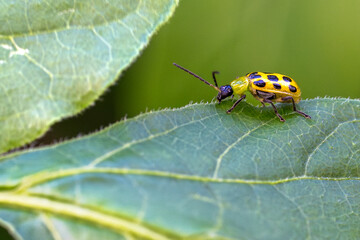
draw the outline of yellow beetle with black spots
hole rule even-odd
[[[273,108],[275,113],[282,122],[286,121],[278,112],[273,102],[292,102],[294,111],[309,119],[311,118],[309,115],[296,109],[295,103],[299,102],[301,98],[301,90],[295,81],[291,78],[282,74],[275,73],[253,72],[241,77],[239,77],[231,82],[230,85],[226,85],[218,87],[215,75],[219,72],[214,71],[212,74],[215,86],[197,75],[179,65],[174,63],[175,66],[183,70],[211,86],[219,92],[217,96],[219,103],[224,99],[235,94],[240,95],[240,97],[226,113],[230,113],[246,96],[243,92],[249,90],[253,96],[261,102],[265,107],[265,103],[269,103]]]

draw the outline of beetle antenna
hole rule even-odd
[[[214,82],[216,87],[218,87],[217,80],[216,81],[216,76],[215,75],[220,73],[217,71],[213,71],[212,74]]]
[[[212,87],[219,92],[221,92],[219,88],[218,87],[213,85],[199,76],[185,68],[175,63],[172,64],[179,68],[193,76],[199,79],[205,83],[206,84]]]

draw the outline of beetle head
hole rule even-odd
[[[219,95],[218,93],[217,98],[219,102],[219,103],[224,99],[228,97],[233,95],[233,90],[231,86],[229,85],[224,85],[219,88],[220,90]]]

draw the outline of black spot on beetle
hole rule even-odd
[[[271,81],[277,82],[278,81],[278,77],[274,75],[268,75],[267,78]]]
[[[258,81],[253,82],[256,86],[261,87],[265,87],[266,83],[262,80],[258,80]]]
[[[283,76],[283,80],[287,82],[291,82],[292,81],[289,77]]]
[[[249,75],[249,79],[254,79],[259,78],[262,76],[258,75],[258,72],[254,72]]]
[[[292,92],[296,92],[297,90],[295,86],[289,85],[289,90]]]
[[[274,88],[277,89],[281,89],[281,85],[277,83],[273,83]]]

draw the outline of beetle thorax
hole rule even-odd
[[[242,95],[244,92],[248,90],[249,82],[249,81],[246,76],[241,76],[243,77],[239,77],[231,82],[230,84],[233,90],[234,94]]]

